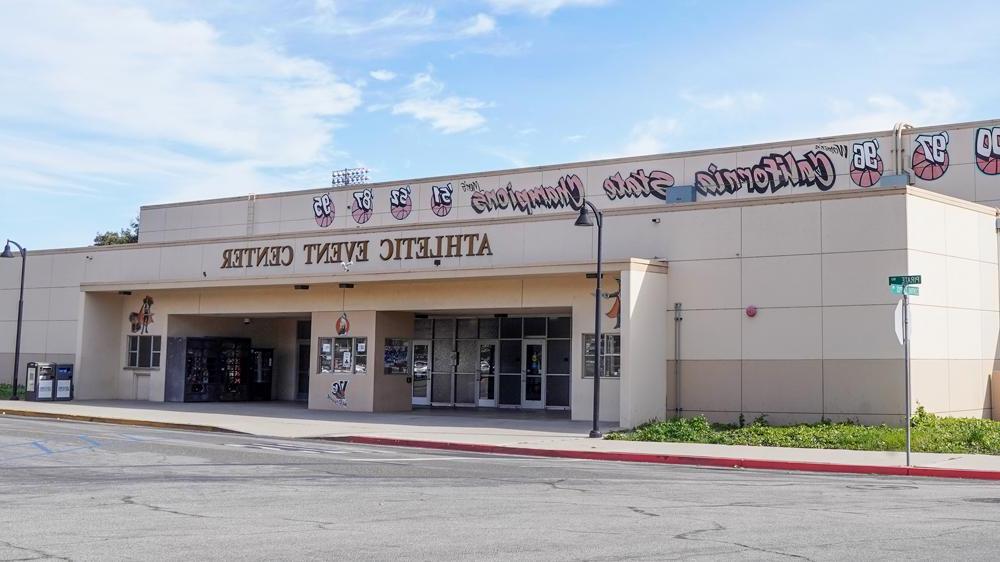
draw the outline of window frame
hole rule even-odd
[[[160,335],[138,334],[128,334],[126,340],[125,356],[126,358],[125,369],[159,370],[162,363],[162,338]]]
[[[338,375],[365,375],[371,370],[368,362],[369,354],[367,337],[332,336],[317,338],[317,374]],[[349,352],[350,368],[343,367],[342,354],[338,361],[338,353]],[[323,352],[324,343],[329,344],[330,352]],[[327,370],[323,370],[325,365],[329,366]]]
[[[603,352],[604,366],[603,373],[600,378],[620,380],[622,375],[621,370],[621,333],[602,333],[602,338],[604,341],[604,354]],[[589,379],[594,377],[594,373],[588,371],[594,369],[588,369],[588,362],[589,358],[592,354],[587,353],[588,340],[593,341],[594,333],[583,333],[581,343],[583,360],[582,369],[582,378]],[[607,374],[614,372],[613,367],[617,359],[618,367],[618,375],[613,375]],[[607,349],[612,349],[614,353],[608,353]]]

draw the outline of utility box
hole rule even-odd
[[[54,392],[56,380],[56,363],[29,362],[27,366],[26,394],[25,399],[31,401],[52,401],[54,396]]]
[[[55,367],[55,385],[53,399],[57,401],[68,401],[73,399],[73,378],[74,366],[71,364],[57,364]]]

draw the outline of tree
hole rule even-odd
[[[137,243],[138,239],[139,219],[137,217],[133,219],[128,227],[122,229],[118,232],[112,231],[107,231],[103,233],[99,233],[94,237],[94,246],[117,245]]]

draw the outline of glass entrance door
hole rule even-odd
[[[493,341],[479,341],[479,362],[478,369],[479,373],[478,384],[478,405],[481,407],[494,407],[497,405],[496,394],[496,372],[497,342]]]
[[[413,342],[413,359],[411,371],[412,379],[412,398],[411,400],[413,405],[430,405],[430,371],[431,345],[430,341],[422,340],[417,340]]]
[[[523,340],[523,394],[522,407],[526,409],[539,409],[544,408],[545,347],[545,340]]]

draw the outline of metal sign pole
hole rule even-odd
[[[903,311],[902,309],[903,323],[904,357],[906,416],[906,432],[905,436],[906,456],[906,467],[911,466],[911,392],[910,360],[909,323],[909,295],[904,292],[903,297]]]

